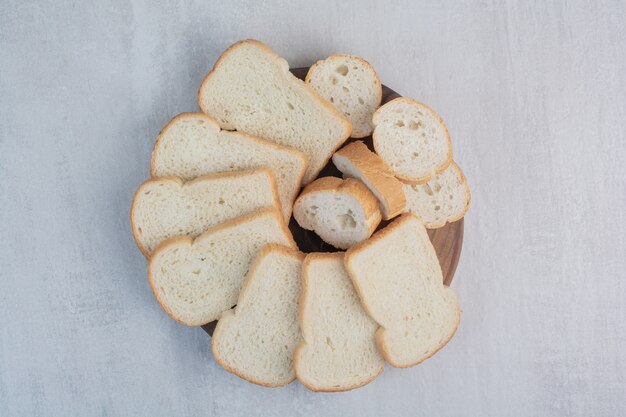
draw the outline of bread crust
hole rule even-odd
[[[381,111],[387,106],[397,102],[404,102],[417,105],[423,107],[434,114],[443,127],[447,139],[448,147],[448,152],[447,159],[440,165],[434,169],[434,171],[427,175],[420,177],[412,177],[395,172],[396,177],[405,183],[412,184],[418,184],[426,182],[431,179],[435,175],[446,169],[452,163],[452,144],[450,135],[448,129],[443,120],[432,108],[425,104],[414,99],[406,97],[398,97],[382,106],[374,113],[373,117],[374,131],[372,135],[374,147],[378,154],[377,144],[379,140],[377,133],[376,135],[377,118]]]
[[[250,214],[234,218],[209,229],[205,232],[194,239],[186,236],[179,236],[170,238],[162,242],[158,245],[154,249],[148,265],[148,280],[152,291],[159,304],[168,315],[176,321],[191,327],[201,326],[208,323],[191,323],[185,322],[183,318],[177,317],[167,306],[155,287],[152,262],[161,251],[166,249],[170,246],[179,245],[183,245],[193,247],[196,243],[205,239],[209,236],[226,228],[229,228],[252,220],[267,214],[274,216],[280,226],[283,233],[290,241],[290,246],[296,249],[297,245],[284,221],[281,213],[275,208],[269,209],[262,209]]]
[[[288,385],[296,379],[294,370],[294,377],[287,382],[275,384],[264,381],[245,374],[244,372],[232,367],[225,362],[218,352],[216,348],[215,340],[221,337],[222,328],[225,324],[224,319],[228,317],[232,320],[235,320],[237,315],[236,307],[224,312],[218,322],[213,334],[211,344],[211,350],[215,360],[221,366],[227,371],[245,380],[258,385],[268,387],[279,387]],[[264,246],[258,253],[243,282],[238,301],[246,297],[249,285],[264,257],[271,252],[280,252],[287,256],[303,261],[305,257],[303,253],[296,249],[289,248],[278,244],[271,243]]]
[[[330,176],[317,179],[306,186],[294,203],[295,208],[300,200],[305,198],[311,194],[324,192],[335,193],[345,193],[353,197],[363,209],[368,226],[368,237],[372,234],[382,219],[379,208],[379,201],[369,189],[359,179],[349,178],[343,180],[339,178]],[[326,242],[332,245],[332,243]]]
[[[247,39],[241,40],[228,47],[220,56],[209,73],[205,77],[202,82],[198,92],[197,98],[199,106],[203,113],[209,114],[202,101],[202,96],[208,82],[221,65],[224,60],[235,50],[240,47],[247,45],[253,45],[262,49],[276,60],[283,60],[286,64],[285,69],[285,73],[291,76],[289,79],[302,86],[309,95],[323,107],[331,113],[344,127],[344,134],[338,140],[327,156],[324,158],[319,170],[312,175],[312,179],[309,182],[315,179],[323,167],[326,166],[332,155],[350,136],[352,131],[352,125],[350,121],[330,103],[325,100],[312,88],[289,72],[288,63],[274,51],[265,44],[255,39]]]
[[[377,103],[376,107],[379,107],[382,100],[382,83],[377,73],[369,62],[362,58],[356,55],[336,53],[322,60],[319,60],[312,65],[306,75],[304,81],[307,86],[310,82],[310,79],[318,67],[320,67],[326,62],[341,59],[352,59],[360,62],[364,67],[369,69],[374,76],[376,81],[375,85],[376,89]],[[369,136],[372,133],[371,132],[360,134],[351,133],[351,137],[359,139]]]
[[[466,197],[466,204],[462,212],[456,216],[447,219],[440,223],[429,223],[427,226],[428,229],[435,229],[440,228],[444,226],[449,223],[452,223],[459,220],[465,216],[469,209],[471,204],[471,194],[468,182],[465,175],[455,161],[452,161],[448,169],[454,169],[458,174],[464,186]],[[413,185],[415,184],[405,183],[409,185]],[[427,223],[423,222],[425,225]]]
[[[259,172],[265,172],[270,179],[273,191],[273,203],[274,207],[282,212],[282,208],[280,200],[276,178],[273,171],[269,168],[263,167],[238,171],[222,172],[201,176],[189,181],[185,181],[177,177],[171,176],[156,178],[147,180],[138,187],[134,194],[133,200],[131,204],[130,216],[131,226],[133,237],[139,249],[146,259],[150,258],[149,252],[141,243],[138,237],[137,227],[135,216],[135,208],[138,196],[143,189],[149,185],[156,183],[163,183],[167,182],[174,183],[182,188],[196,184],[205,181],[209,181],[222,178],[235,178],[244,177]]]
[[[152,152],[150,166],[150,174],[151,178],[159,178],[156,174],[156,160],[159,150],[159,146],[164,136],[168,131],[178,120],[188,118],[193,118],[205,121],[214,127],[217,133],[222,132],[226,134],[236,134],[226,130],[221,129],[216,120],[206,114],[202,113],[185,112],[178,115],[171,119],[163,129],[159,132]],[[298,175],[297,183],[301,184],[305,173],[308,167],[308,158],[305,153],[296,149],[278,144],[274,142],[267,140],[242,132],[236,132],[237,136],[243,137],[247,140],[264,146],[269,147],[281,152],[287,152],[298,158],[302,161],[302,166]],[[285,213],[289,215],[285,219],[287,222],[292,213],[291,208]],[[297,195],[298,190],[295,190],[294,198]]]
[[[384,362],[382,363],[379,371],[371,378],[360,383],[341,388],[327,387],[318,387],[310,384],[299,375],[298,371],[301,352],[307,345],[306,338],[306,333],[305,329],[307,324],[305,321],[306,312],[305,311],[305,301],[308,296],[308,273],[306,272],[312,260],[333,259],[338,258],[343,259],[346,252],[322,253],[315,252],[307,254],[303,261],[302,270],[302,286],[299,303],[299,310],[298,319],[302,332],[303,340],[297,346],[294,352],[294,366],[296,377],[300,383],[310,390],[316,392],[338,392],[349,391],[367,385],[378,377],[384,371]]]
[[[400,226],[409,221],[416,219],[421,222],[416,216],[410,213],[404,213],[385,228],[379,231],[369,239],[358,244],[347,250],[344,259],[344,266],[354,286],[362,305],[368,314],[373,318],[372,310],[365,299],[363,290],[355,278],[356,274],[354,270],[350,267],[350,260],[354,253],[357,253],[372,244],[380,240]],[[388,330],[381,325],[377,330],[375,335],[377,348],[387,362],[391,365],[397,368],[408,368],[416,365],[431,357],[440,350],[451,340],[459,326],[461,311],[457,302],[456,315],[456,323],[454,328],[449,337],[442,342],[439,346],[430,353],[413,363],[405,364],[400,364],[394,361],[390,357],[387,347],[385,346],[383,334]]]
[[[402,186],[402,182],[397,179],[389,166],[376,154],[368,149],[364,142],[360,141],[356,141],[349,144],[336,152],[333,156],[333,161],[337,158],[343,158],[369,182],[383,198],[382,204],[388,208],[386,216],[383,209],[381,211],[382,219],[387,220],[393,218],[402,213],[406,205],[406,197]]]

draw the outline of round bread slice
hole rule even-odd
[[[379,156],[369,150],[363,141],[356,141],[344,147],[335,153],[332,158],[334,165],[347,177],[356,178],[363,182],[378,199],[380,203],[380,211],[384,220],[388,220],[402,213],[405,208],[406,200],[402,183],[396,178],[391,170]]]
[[[355,55],[335,54],[312,65],[307,74],[305,81],[321,96],[330,102],[352,122],[352,138],[362,138],[370,135],[373,130],[372,115],[380,105],[382,97],[382,86],[379,76],[371,65],[363,59]]]
[[[393,100],[380,107],[373,115],[373,123],[375,127],[373,135],[373,142],[375,151],[391,168],[399,179],[408,183],[419,183],[427,181],[437,173],[441,172],[452,162],[452,144],[447,128],[439,115],[426,105],[410,98],[401,97]]]
[[[378,200],[361,181],[351,178],[343,180],[335,177],[323,177],[313,182],[306,187],[296,201],[294,205],[293,216],[303,229],[312,230],[326,242],[338,248],[345,249],[370,237],[380,222],[381,218]]]
[[[286,385],[295,379],[293,359],[295,348],[302,339],[297,319],[298,306],[301,287],[301,269],[304,256],[301,252],[283,246],[271,244],[265,246],[258,254],[244,282],[235,308],[223,313],[212,336],[212,350],[215,360],[228,371],[244,379],[263,386],[274,387]]]
[[[442,228],[446,223],[450,223],[461,219],[469,209],[471,200],[470,190],[464,174],[456,163],[452,162],[450,166],[427,182],[420,184],[404,184],[404,190],[407,200],[405,211],[412,213],[420,219],[428,229]]]

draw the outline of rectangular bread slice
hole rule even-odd
[[[227,49],[218,60],[212,70],[203,81],[198,96],[199,104],[202,111],[214,117],[223,129],[246,132],[301,151],[307,155],[309,165],[303,179],[303,185],[312,181],[326,164],[336,149],[351,135],[351,125],[348,119],[303,82],[290,73],[288,63],[263,43],[253,40],[239,41]]]
[[[302,339],[297,319],[297,315],[301,285],[301,268],[304,255],[298,251],[282,246],[271,244],[265,246],[257,256],[244,282],[235,308],[223,313],[212,336],[212,350],[215,360],[228,371],[256,384],[272,387],[287,385],[295,379],[293,357],[295,348]]]
[[[382,218],[388,220],[402,213],[406,204],[406,199],[402,183],[396,178],[391,170],[383,160],[373,152],[369,150],[363,141],[357,141],[349,144],[336,152],[332,158],[334,165],[347,177],[356,178],[362,181],[378,199],[380,203]]]
[[[376,335],[377,346],[387,361],[395,367],[407,367],[415,365],[430,357],[443,347],[452,337],[459,325],[460,311],[454,291],[444,286],[441,269],[434,249],[423,225],[416,217],[410,214],[404,214],[371,238],[347,251],[345,259],[346,268],[364,306],[372,318],[381,326]]]
[[[160,243],[169,238],[180,235],[195,237],[211,227],[230,219],[254,212],[262,208],[280,208],[276,182],[273,172],[268,167],[253,170],[221,173],[206,176],[187,182],[175,177],[168,177],[146,181],[136,190],[131,209],[131,223],[134,237],[139,248],[146,257],[150,257],[152,250]]]
[[[229,172],[256,168],[267,167],[273,171],[276,178],[283,216],[287,223],[291,215],[293,203],[299,191],[301,181],[307,166],[306,156],[302,152],[239,132],[222,131],[216,121],[203,113],[184,113],[173,118],[159,134],[153,151],[151,163],[151,176],[156,177],[176,176],[185,180],[190,180],[200,176],[222,172]]]
[[[234,306],[246,274],[251,263],[263,246],[270,243],[274,243],[296,249],[296,245],[278,210],[274,209],[264,209],[254,213],[233,219],[210,229],[195,239],[188,237],[177,237],[169,239],[157,246],[149,262],[148,276],[151,287],[160,305],[175,320],[190,326],[198,326],[206,324],[219,318],[221,314]]]
[[[309,253],[305,259],[302,270],[303,286],[300,303],[300,324],[304,339],[296,349],[294,359],[295,369],[298,380],[308,388],[314,391],[345,391],[362,386],[372,381],[383,371],[384,361],[376,347],[375,336],[377,325],[367,314],[361,305],[353,286],[343,266],[344,252],[336,253]]]

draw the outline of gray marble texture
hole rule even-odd
[[[626,415],[626,137],[626,4],[622,1],[320,1],[104,1],[92,2],[3,0],[0,4],[0,416],[608,416]],[[196,91],[223,48],[248,36],[265,41],[294,66],[307,65],[334,52],[358,53],[374,64],[384,83],[401,93],[428,103],[445,118],[453,139],[455,158],[469,177],[474,203],[466,219],[465,244],[454,284],[464,312],[457,336],[436,356],[411,370],[388,368],[369,386],[349,393],[314,394],[296,382],[282,390],[257,387],[223,371],[211,358],[209,337],[200,330],[183,326],[168,318],[155,301],[146,279],[146,263],[132,240],[128,211],[134,189],[148,176],[150,155],[157,132],[177,113],[197,110]]]

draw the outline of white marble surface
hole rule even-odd
[[[626,171],[626,5],[622,2],[425,1],[421,2],[328,1],[168,2],[164,1],[38,2],[4,1],[0,4],[0,416],[276,416],[384,416],[626,416]],[[464,309],[459,333],[443,351],[420,366],[406,370],[389,368],[371,385],[350,393],[312,394],[296,382],[285,389],[265,389],[247,383],[225,372],[211,358],[207,334],[172,322],[155,302],[146,279],[146,263],[134,245],[127,216],[134,189],[147,177],[150,154],[156,134],[174,114],[197,109],[195,94],[203,77],[223,49],[236,40],[248,37],[260,38],[298,67],[337,51],[360,54],[374,64],[386,85],[431,105],[444,117],[452,134],[456,159],[466,172],[473,190],[473,205],[466,219],[466,240],[454,285]]]

